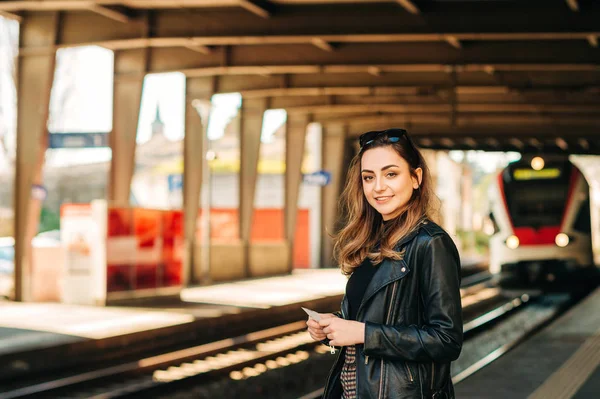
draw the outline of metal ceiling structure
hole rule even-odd
[[[307,126],[312,120],[322,123],[322,168],[331,172],[331,183],[322,189],[320,231],[334,232],[346,153],[352,138],[365,131],[395,126],[407,128],[422,147],[437,149],[482,149],[500,151],[600,154],[600,1],[588,0],[87,0],[0,0],[0,15],[20,21],[19,54],[17,65],[17,137],[15,171],[15,299],[28,301],[31,272],[31,241],[38,228],[41,199],[32,195],[32,188],[43,184],[43,163],[48,140],[47,122],[57,51],[67,47],[97,45],[114,51],[113,126],[108,139],[112,154],[106,197],[111,206],[128,207],[135,162],[136,135],[144,78],[149,73],[180,71],[186,75],[183,198],[185,255],[183,268],[184,284],[211,281],[210,273],[226,264],[230,279],[271,275],[291,271],[302,164]],[[207,148],[205,131],[211,95],[239,91],[243,97],[240,114],[239,240],[221,245],[200,246],[195,230]],[[264,112],[271,107],[287,109],[284,190],[284,237],[277,242],[257,243],[250,240]],[[321,265],[331,264],[333,246],[328,236],[321,236]]]
[[[524,152],[600,153],[600,2],[577,0],[510,1],[506,0],[177,0],[25,0],[0,2],[0,15],[11,18],[43,19],[58,12],[60,24],[54,45],[49,46],[30,37],[20,49],[20,57],[35,56],[72,46],[97,45],[126,54],[143,52],[147,73],[181,71],[189,77],[211,77],[215,92],[240,91],[245,98],[268,98],[269,108],[286,108],[289,113],[308,114],[313,121],[345,124],[351,137],[367,130],[395,126],[408,127],[422,147],[440,149],[514,150]],[[122,79],[139,72],[135,67],[129,72],[126,61],[115,74]]]

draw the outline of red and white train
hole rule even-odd
[[[500,172],[490,192],[491,208],[490,218],[494,230],[490,240],[490,270],[496,282],[505,287],[543,288],[563,283],[571,285],[576,284],[579,278],[594,270],[592,247],[589,185],[580,170],[566,158],[554,157],[524,157],[518,161],[510,164]]]

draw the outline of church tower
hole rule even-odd
[[[161,119],[160,115],[160,111],[159,104],[157,101],[156,110],[156,114],[155,119],[152,123],[152,130],[151,139],[159,136],[164,135],[164,129],[165,125]]]

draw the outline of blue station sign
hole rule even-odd
[[[75,149],[86,148],[94,148],[109,147],[109,132],[75,133],[51,133],[49,135],[49,143],[48,148],[56,149],[61,148],[71,148]]]
[[[325,170],[321,170],[312,173],[303,175],[303,182],[306,184],[313,185],[324,186],[328,185],[331,181],[331,173]]]

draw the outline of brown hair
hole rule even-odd
[[[421,153],[407,134],[403,134],[399,140],[390,141],[388,135],[383,131],[365,145],[361,149],[351,162],[345,186],[340,200],[342,214],[347,216],[341,231],[334,235],[334,253],[342,271],[346,275],[350,275],[364,260],[368,256],[375,265],[380,263],[386,258],[398,260],[402,259],[404,253],[395,251],[395,247],[398,242],[416,228],[425,220],[434,216],[434,203],[437,199],[434,193],[429,170]],[[382,216],[367,202],[362,187],[361,162],[364,152],[373,148],[390,146],[408,163],[412,177],[417,178],[416,169],[422,168],[422,179],[418,189],[414,190],[408,203],[401,214],[384,225],[382,221]]]

